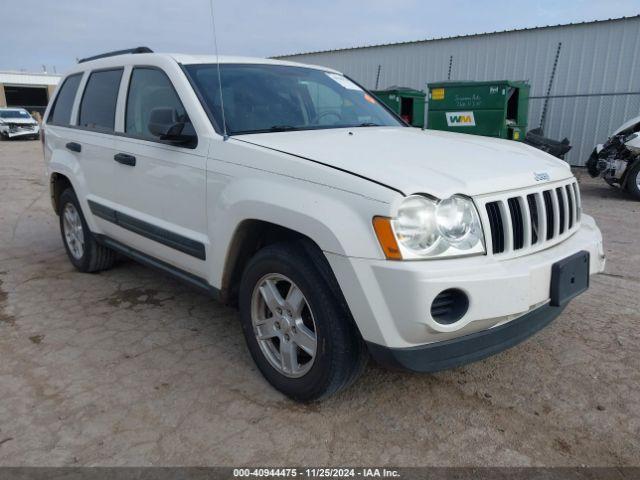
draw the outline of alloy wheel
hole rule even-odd
[[[64,208],[63,213],[63,228],[65,240],[68,248],[71,254],[75,259],[80,260],[84,253],[84,235],[81,218],[75,206],[71,203],[67,203]]]
[[[293,378],[304,376],[312,368],[317,352],[317,333],[314,318],[308,302],[300,289],[292,280],[281,274],[272,273],[264,276],[257,282],[252,294],[251,313],[254,334],[262,352],[270,364],[281,374]]]

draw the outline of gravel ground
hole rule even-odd
[[[254,367],[244,343],[236,312],[170,279],[130,261],[123,261],[110,271],[91,275],[77,273],[68,262],[50,204],[39,142],[0,142],[0,465],[349,465],[438,466],[501,465],[637,465],[640,451],[640,204],[579,171],[585,211],[595,216],[604,234],[608,259],[607,272],[592,279],[591,290],[574,300],[560,318],[527,342],[479,363],[433,375],[390,372],[372,364],[353,388],[320,404],[300,407],[273,390]]]

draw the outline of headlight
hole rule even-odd
[[[405,199],[402,203],[399,209],[396,217],[392,222],[393,230],[398,241],[408,249],[417,252],[428,253],[436,244],[439,238],[436,217],[436,204],[424,197],[420,196],[412,196]]]
[[[485,253],[484,237],[478,213],[472,200],[464,196],[456,195],[444,200],[437,200],[419,195],[413,195],[404,199],[398,209],[396,216],[389,223],[397,244],[400,255],[392,258],[413,259],[418,259],[479,254]],[[374,219],[374,226],[382,245],[378,227]],[[387,257],[392,259],[387,252],[387,248],[383,245]]]
[[[438,230],[442,236],[449,244],[453,245],[462,250],[467,250],[472,248],[482,241],[482,229],[480,225],[479,217],[475,207],[472,201],[460,196],[454,196],[438,203],[437,208],[437,222]]]

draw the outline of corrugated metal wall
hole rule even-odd
[[[381,66],[379,88],[399,85],[424,90],[429,82],[447,80],[449,64],[452,55],[451,80],[527,80],[532,85],[528,128],[537,127],[540,122],[543,106],[559,42],[561,47],[553,84],[551,89],[545,125],[545,135],[559,139],[567,136],[574,147],[566,158],[572,165],[583,165],[595,144],[603,142],[613,130],[629,118],[640,114],[640,16],[623,19],[420,42],[277,57],[283,59],[331,67],[345,73],[369,88],[375,87],[378,66]]]

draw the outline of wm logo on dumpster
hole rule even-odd
[[[470,111],[466,112],[445,112],[448,127],[455,127],[476,126],[474,115],[474,113]]]

